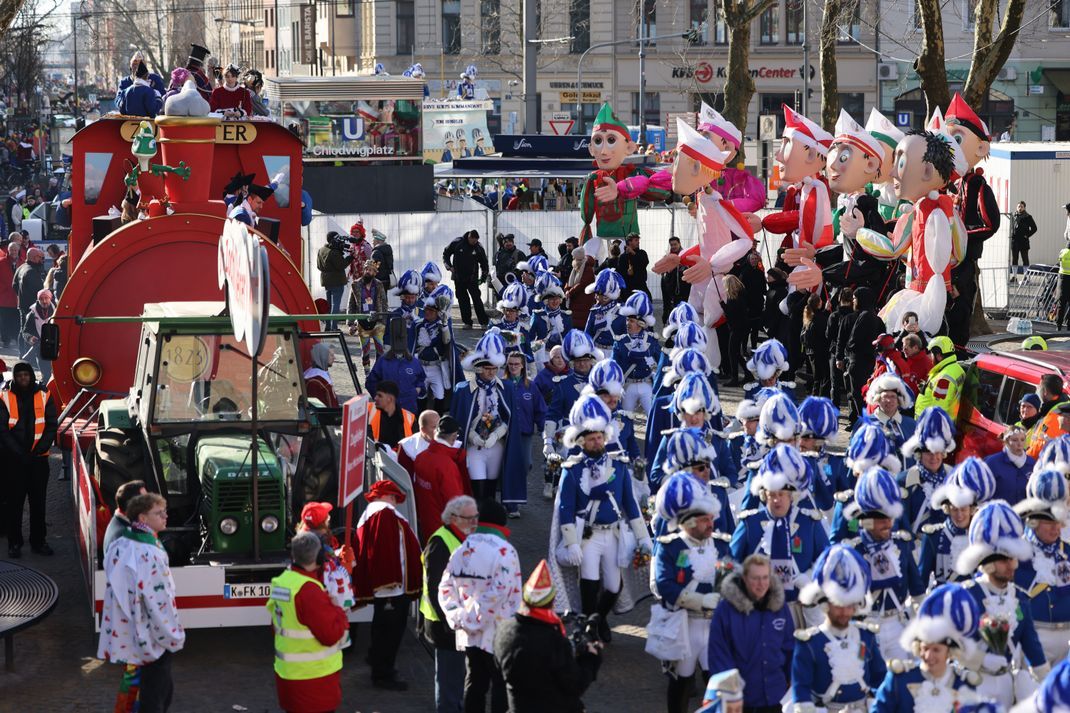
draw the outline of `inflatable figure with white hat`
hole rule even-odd
[[[710,187],[717,190],[722,196],[722,200],[730,204],[746,217],[752,229],[757,231],[761,226],[761,220],[753,213],[765,206],[767,199],[767,191],[761,180],[745,169],[732,164],[741,145],[743,137],[741,131],[706,103],[702,101],[698,122],[698,131],[712,141],[726,154],[724,170]]]
[[[870,194],[877,198],[879,211],[886,221],[894,221],[901,213],[901,209],[907,205],[896,196],[891,174],[896,149],[905,136],[903,132],[875,108],[873,108],[864,128],[883,146],[884,150],[879,177],[866,188]]]

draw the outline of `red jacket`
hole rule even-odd
[[[10,259],[5,256],[0,256],[0,308],[18,308],[18,302],[17,294],[13,286],[14,268]]]
[[[466,464],[466,451],[462,448],[453,448],[435,440],[425,451],[417,456],[414,463],[414,487],[421,544],[425,546],[431,535],[442,525],[442,513],[448,501],[457,496],[466,494],[471,495],[471,486]]]
[[[578,283],[572,286],[566,286],[565,292],[572,318],[573,327],[581,331],[585,329],[589,312],[593,305],[595,298],[593,294],[587,294],[585,290],[586,286],[594,283],[596,261],[590,257],[586,257],[584,267]]]
[[[922,391],[922,385],[927,378],[929,373],[933,366],[933,362],[932,357],[927,353],[922,351],[909,358],[904,357],[906,364],[902,376],[907,385],[913,392],[916,398]]]
[[[883,374],[890,371],[898,375],[909,384],[907,377],[908,366],[905,356],[898,350],[893,348],[882,353],[877,357],[874,370],[870,377],[863,386],[861,391],[863,398],[865,398],[870,384],[877,378]]]
[[[309,628],[319,643],[325,646],[331,646],[340,640],[348,628],[348,620],[344,611],[332,602],[326,592],[310,582],[301,587],[294,601],[297,617],[300,622]],[[340,671],[327,676],[305,680],[283,680],[276,675],[276,685],[280,707],[291,713],[319,713],[337,709],[341,703]],[[299,573],[311,578],[319,575],[296,569]]]

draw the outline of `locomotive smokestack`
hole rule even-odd
[[[213,169],[216,129],[221,122],[216,117],[181,117],[161,116],[156,118],[163,163],[176,169],[182,161],[191,171],[188,181],[170,172],[164,175],[164,184],[168,199],[177,210],[184,203],[200,203],[208,201]]]

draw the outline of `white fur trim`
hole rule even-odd
[[[966,576],[975,572],[981,561],[990,556],[996,554],[1012,557],[1020,561],[1032,559],[1032,543],[1022,538],[1014,538],[1004,537],[998,539],[994,545],[986,543],[976,543],[968,545],[960,554],[955,566],[956,571],[961,575]]]
[[[896,391],[898,394],[901,408],[908,408],[913,406],[914,400],[909,389],[903,380],[897,376],[888,372],[885,372],[875,379],[867,391],[866,402],[870,405],[877,405],[881,393],[885,391]]]

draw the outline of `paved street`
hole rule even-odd
[[[25,551],[21,563],[38,568],[56,580],[60,588],[60,601],[50,617],[15,638],[17,669],[14,674],[0,673],[0,711],[110,711],[118,683],[119,669],[95,659],[96,642],[74,536],[75,523],[69,481],[57,482],[61,467],[60,456],[54,454],[48,504],[49,542],[58,554],[50,559]],[[176,695],[173,709],[176,713],[244,710],[277,712],[272,671],[272,638],[269,629],[189,630],[185,649],[174,660]],[[615,640],[608,650],[600,677],[585,698],[592,713],[656,711],[661,709],[665,684],[657,663],[643,652],[643,631],[650,610],[646,601],[627,616],[615,618]],[[399,669],[412,688],[405,694],[385,693],[370,687],[370,670],[364,662],[368,639],[367,626],[359,626],[345,661],[341,712],[424,713],[433,709],[433,660],[414,635],[406,637],[399,659]],[[526,573],[546,554],[551,502],[541,499],[541,456],[529,476],[530,501],[521,519],[509,521]],[[475,331],[460,338],[474,343]],[[0,353],[12,366],[14,354]]]

